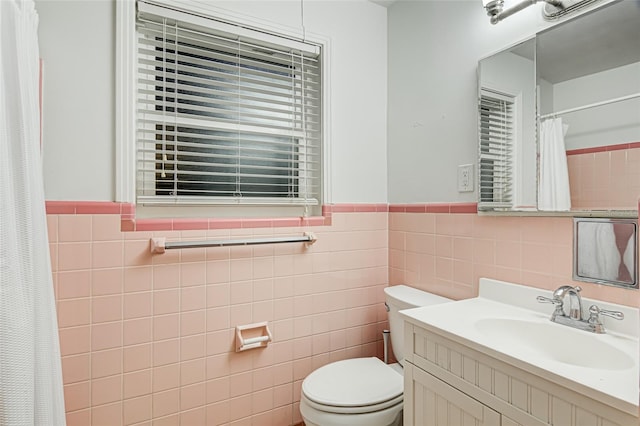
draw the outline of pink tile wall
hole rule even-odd
[[[619,146],[595,148],[585,150],[567,151],[572,207],[585,209],[592,208],[602,208],[606,206],[616,209],[635,209],[640,195],[640,148],[637,143]]]
[[[137,425],[289,425],[301,423],[298,406],[301,381],[310,371],[333,360],[361,356],[381,356],[381,330],[387,327],[382,290],[388,283],[388,213],[377,207],[364,212],[332,213],[332,226],[313,226],[319,240],[308,250],[302,244],[178,250],[159,255],[149,254],[150,236],[163,236],[172,241],[276,235],[301,235],[305,227],[131,232],[122,232],[119,211],[96,214],[49,214],[48,218],[54,281],[56,289],[68,426]],[[275,339],[267,348],[234,353],[234,326],[268,320]]]
[[[640,306],[640,294],[636,291],[572,281],[572,217],[503,217],[481,216],[474,214],[412,213],[395,212],[391,205],[389,216],[389,280],[391,285],[403,283],[455,299],[462,299],[476,296],[479,277],[487,277],[550,290],[564,284],[581,285],[584,296],[630,306]]]

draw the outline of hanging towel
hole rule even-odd
[[[586,222],[580,224],[578,239],[578,266],[577,271],[579,276],[596,279],[611,280],[617,280],[621,260],[621,256],[616,243],[613,224],[609,223],[590,223]]]
[[[564,139],[565,132],[568,127],[563,125],[561,118],[552,118],[541,122],[540,129],[540,144],[539,148],[540,154],[540,167],[538,187],[538,209],[544,211],[567,211],[571,209],[571,205],[568,170]]]

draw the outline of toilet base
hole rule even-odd
[[[300,410],[305,426],[402,426],[403,420],[403,402],[396,405],[382,410],[369,413],[347,414],[337,414],[319,410],[312,407],[307,403],[304,395],[302,395],[300,403]]]

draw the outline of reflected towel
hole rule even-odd
[[[614,232],[613,224],[609,223],[590,223],[586,222],[580,224],[579,228],[578,243],[578,275],[598,279],[617,280],[621,258],[620,253],[617,247]]]
[[[630,275],[630,280],[633,282],[635,279],[635,247],[634,240],[635,234],[628,240],[623,256],[623,262],[627,269]]]

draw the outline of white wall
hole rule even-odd
[[[114,0],[75,1],[40,0],[35,3],[40,16],[40,36],[41,54],[45,60],[45,191],[48,200],[114,200],[114,134],[115,4]],[[383,203],[387,201],[386,149],[387,61],[387,10],[365,0],[339,1],[304,1],[305,30],[310,34],[316,33],[330,40],[330,64],[331,104],[330,115],[331,167],[329,171],[331,203]],[[212,1],[208,2],[233,16],[244,15],[301,33],[301,11],[299,1],[238,1]]]
[[[110,1],[60,1],[38,0],[35,5],[39,15],[39,36],[40,54],[44,61],[44,120],[43,127],[45,195],[48,200],[114,200],[114,117],[115,3]]]
[[[492,26],[479,0],[432,0],[426,1],[398,1],[389,8],[389,107],[388,154],[389,202],[397,203],[477,201],[477,193],[457,193],[457,165],[477,162],[476,69],[478,60],[497,52],[529,37],[541,30],[556,24],[545,22],[541,15],[541,3],[528,8]],[[506,2],[507,7],[515,2]]]
[[[496,25],[491,25],[479,0],[461,1],[444,0],[419,2],[410,1],[397,3],[389,8],[389,134],[388,148],[389,166],[389,201],[393,203],[476,201],[478,193],[457,193],[457,165],[477,162],[477,84],[476,69],[478,60],[513,44],[535,33],[538,8],[529,8]]]
[[[569,126],[565,139],[566,149],[576,149],[636,142],[640,142],[640,98],[588,109],[563,115],[563,122]],[[640,62],[570,80],[553,85],[553,109],[562,110],[616,98],[633,94],[640,93]]]

